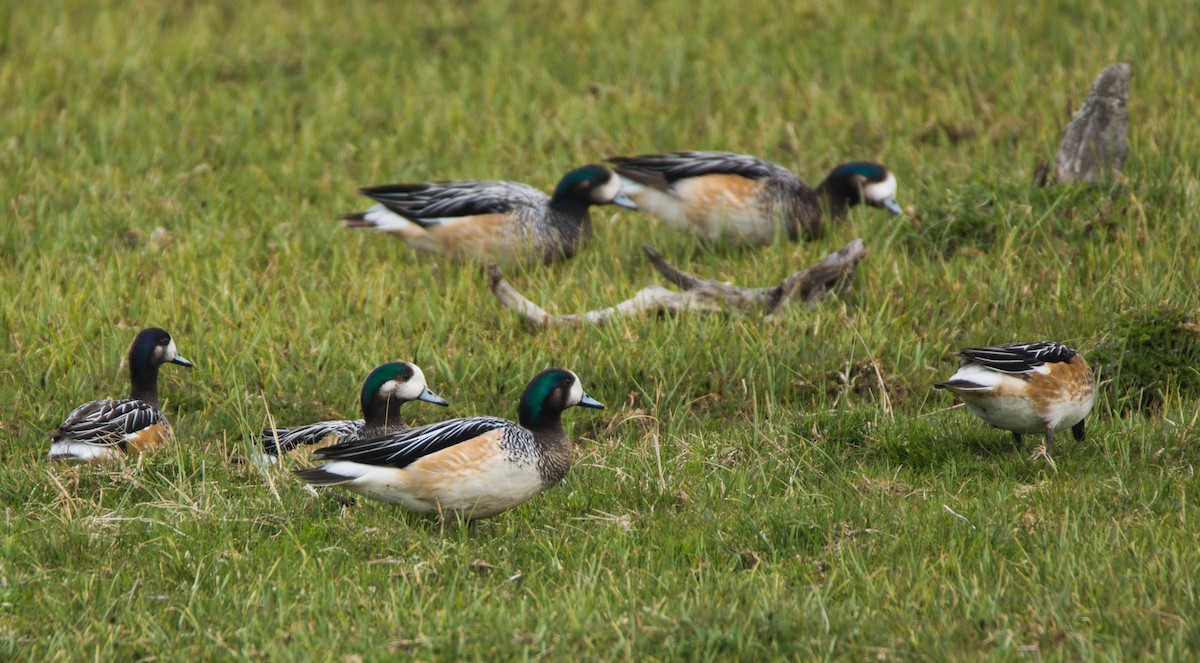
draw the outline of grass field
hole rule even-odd
[[[1064,0],[1023,7],[1000,2],[732,3],[722,9],[685,2],[271,3],[43,1],[0,4],[0,502],[0,659],[587,659],[1073,660],[1190,659],[1200,650],[1200,419],[1200,374],[1186,326],[1156,360],[1140,321],[1200,310],[1199,14],[1181,3]],[[571,263],[507,274],[531,299],[562,313],[609,305],[657,279],[638,248],[646,240],[687,271],[740,284],[765,286],[861,236],[869,249],[852,294],[777,322],[698,315],[635,318],[604,326],[534,332],[494,302],[479,267],[438,264],[385,237],[342,230],[337,214],[364,208],[355,187],[392,181],[504,177],[549,189],[567,168],[618,153],[719,148],[771,158],[813,183],[841,160],[879,159],[898,174],[905,220],[857,208],[822,241],[745,250],[706,247],[631,211],[599,208],[595,241]],[[486,413],[512,417],[524,382],[546,365],[570,366],[608,410],[566,413],[580,452],[567,481],[519,509],[462,529],[365,501],[350,509],[310,496],[288,472],[228,466],[270,414],[282,425],[353,414],[362,377],[378,362],[415,359],[451,409],[407,406],[413,420]],[[1065,340],[1089,356],[1105,381],[1083,443],[1060,436],[1054,471],[929,388],[953,370],[949,352],[966,345],[1041,339]],[[76,403],[128,390],[124,355],[137,328],[165,326],[196,369],[164,368],[161,390],[179,438],[175,449],[123,465],[66,469],[43,463],[50,431]],[[1118,60],[1134,64],[1127,181],[1090,190],[1030,187],[1037,160],[1052,157],[1066,122],[1101,68]]]

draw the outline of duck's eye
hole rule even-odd
[[[164,338],[159,340],[158,345],[164,347],[168,345],[170,341],[170,339],[168,338]]]

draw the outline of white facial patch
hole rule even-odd
[[[863,193],[867,201],[873,203],[879,203],[896,194],[897,184],[894,174],[889,172],[887,176],[883,181],[869,184],[863,187]]]
[[[420,368],[412,364],[405,364],[412,370],[413,374],[411,378],[401,384],[394,381],[387,383],[393,385],[392,389],[397,397],[406,401],[414,401],[423,393],[427,386],[425,377]]]
[[[618,194],[621,190],[621,179],[615,173],[610,175],[608,181],[603,185],[595,189],[593,196],[597,202],[604,203],[611,202]]]
[[[165,350],[163,359],[164,363],[173,361],[178,355],[177,349],[174,340],[171,339]]]
[[[568,407],[574,406],[579,404],[583,398],[584,392],[581,382],[575,373],[567,371],[573,376],[574,380],[571,386],[565,405]]]

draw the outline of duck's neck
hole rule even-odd
[[[543,485],[547,488],[561,482],[568,472],[573,460],[573,452],[570,440],[561,423],[561,412],[538,412],[533,417],[523,403],[520,412],[520,424],[530,431],[538,448],[538,469]]]
[[[564,194],[557,194],[550,199],[549,208],[559,216],[581,221],[589,218],[589,211],[590,203],[587,202],[574,195]]]
[[[363,414],[365,423],[363,433],[364,438],[376,437],[404,427],[405,423],[400,413],[401,400],[377,396],[371,399],[363,408]]]
[[[590,217],[589,204],[574,196],[556,196],[550,201],[550,227],[560,235],[562,251],[566,254],[562,257],[570,258],[578,251],[583,241],[591,236],[592,230]]]
[[[847,212],[857,192],[849,189],[850,183],[837,180],[831,180],[827,177],[815,190],[818,200],[824,211],[832,219],[842,218]]]
[[[130,398],[150,403],[157,406],[158,402],[157,384],[159,367],[149,362],[130,360],[131,389]]]
[[[777,192],[780,207],[785,211],[783,216],[789,221],[786,229],[789,239],[796,240],[802,237],[812,239],[822,236],[824,232],[826,208],[824,194],[817,190],[813,190],[798,179],[791,183],[781,185]]]

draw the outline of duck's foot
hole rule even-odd
[[[329,497],[343,507],[348,508],[353,506],[357,503],[354,498],[346,496],[334,490],[329,490],[328,493]]]
[[[1034,450],[1030,457],[1031,460],[1044,459],[1048,466],[1055,472],[1057,472],[1057,465],[1048,451],[1045,443],[1040,443]]]

